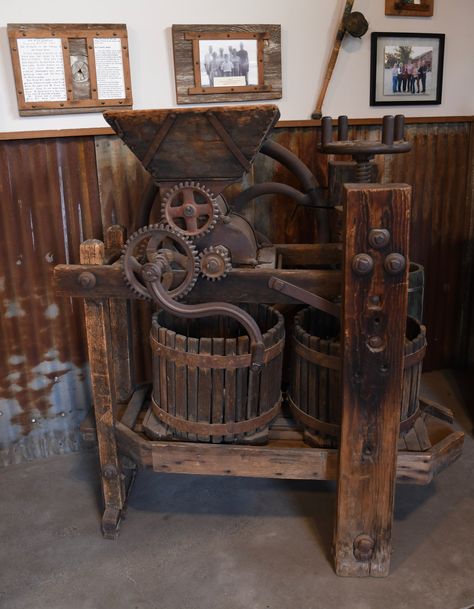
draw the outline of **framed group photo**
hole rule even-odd
[[[386,105],[414,105],[441,104],[445,34],[409,33],[397,33],[373,32],[371,40],[371,59],[370,102],[371,106]]]

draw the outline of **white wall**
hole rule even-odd
[[[345,0],[239,0],[235,2],[212,0],[83,0],[78,4],[61,0],[0,0],[0,132],[95,127],[106,126],[100,114],[83,114],[35,117],[18,117],[6,27],[6,23],[126,23],[128,28],[134,107],[138,109],[176,106],[171,41],[171,25],[175,23],[275,23],[282,25],[282,51],[283,97],[278,103],[283,120],[308,120],[314,107]],[[474,0],[435,0],[435,12],[433,18],[410,18],[384,17],[384,0],[355,0],[354,9],[363,12],[369,22],[369,31],[360,41],[346,35],[322,111],[333,116],[346,113],[351,117],[377,117],[389,112],[403,112],[408,116],[432,116],[469,115],[474,113],[474,86],[471,39],[473,35]],[[379,107],[369,107],[370,31],[446,33],[443,101],[442,105]]]

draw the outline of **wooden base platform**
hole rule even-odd
[[[251,446],[151,440],[143,433],[143,421],[149,415],[150,409],[148,396],[149,389],[146,385],[138,388],[127,405],[122,406],[122,412],[116,423],[116,436],[119,453],[128,457],[140,468],[150,468],[157,472],[191,474],[319,480],[338,480],[338,449],[313,448],[304,443],[302,427],[284,410],[284,415],[277,418],[270,428],[269,443],[263,446]],[[444,469],[461,455],[464,436],[462,432],[454,431],[448,422],[426,411],[423,415],[432,446],[428,451],[398,451],[396,477],[398,483],[424,485],[429,484],[435,475]],[[94,419],[92,415],[83,422],[81,430],[86,439],[93,440],[95,432]]]

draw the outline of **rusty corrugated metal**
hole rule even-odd
[[[1,261],[0,282],[2,306],[0,320],[0,342],[2,349],[0,368],[0,462],[6,464],[76,449],[78,442],[78,422],[84,410],[90,403],[87,376],[86,352],[83,340],[81,303],[55,297],[52,285],[52,271],[55,263],[78,262],[79,243],[84,238],[102,236],[94,155],[94,142],[90,137],[9,142],[0,143],[0,257]]]

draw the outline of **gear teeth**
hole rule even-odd
[[[167,191],[163,197],[161,207],[161,215],[162,221],[169,225],[172,230],[191,239],[199,238],[213,230],[221,214],[221,210],[217,201],[216,195],[208,188],[198,182],[190,181],[185,181],[177,184]],[[184,209],[182,216],[173,217],[169,217],[168,210],[181,190],[190,188],[205,196],[208,202],[212,207],[212,213],[202,227],[192,231],[182,226],[176,221],[184,217]]]
[[[158,232],[162,233],[164,237],[168,236],[175,242],[179,243],[183,246],[187,256],[194,261],[193,268],[191,275],[187,275],[180,286],[170,291],[170,295],[175,299],[181,298],[190,292],[196,283],[199,273],[199,266],[197,250],[194,244],[190,239],[174,230],[168,225],[161,223],[157,223],[139,228],[136,232],[131,235],[122,249],[122,254],[121,259],[125,283],[139,299],[153,301],[147,289],[138,279],[135,274],[134,270],[130,268],[128,255],[132,256],[136,247],[140,245],[146,238],[151,237],[154,232]]]

